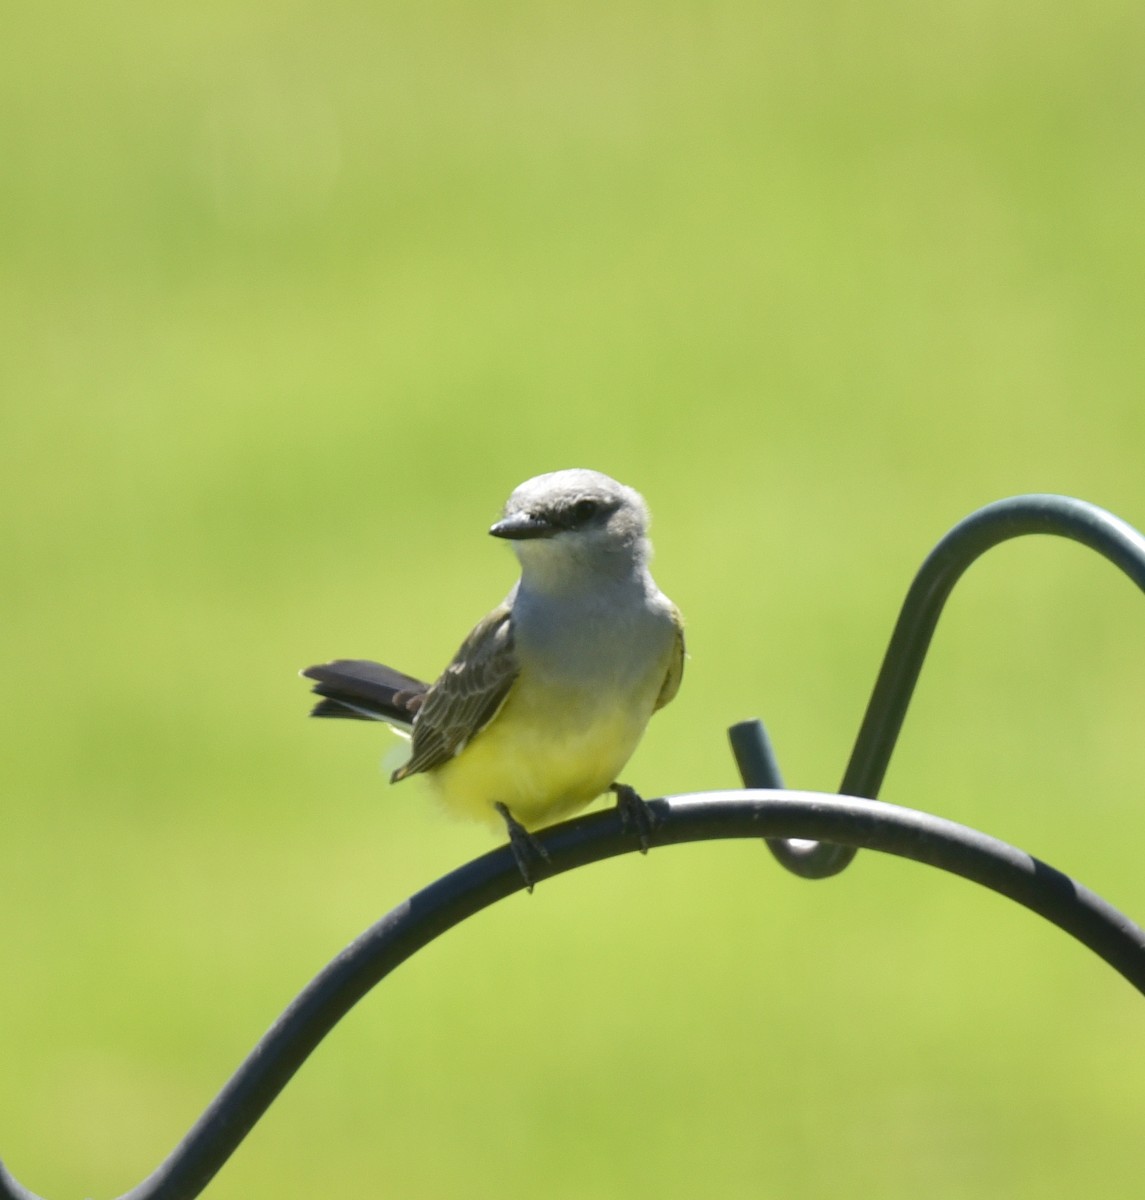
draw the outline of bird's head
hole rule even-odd
[[[649,514],[642,497],[636,491],[599,472],[586,469],[567,469],[534,477],[517,487],[506,502],[502,518],[490,528],[491,535],[511,540],[524,569],[548,574],[569,572],[626,574],[645,565],[651,553],[647,537]]]

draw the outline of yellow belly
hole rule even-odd
[[[530,696],[527,690],[515,689],[495,718],[460,754],[430,773],[445,808],[458,815],[486,822],[499,829],[503,822],[493,806],[502,802],[526,828],[537,828],[571,815],[608,789],[633,752],[651,714],[652,700],[623,707],[587,708],[582,697],[555,704],[553,697]]]

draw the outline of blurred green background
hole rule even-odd
[[[377,764],[391,744],[384,730],[310,723],[299,667],[331,656],[374,656],[429,676],[514,578],[514,560],[483,532],[514,485],[541,470],[592,465],[642,489],[656,515],[657,579],[688,616],[691,660],[679,700],[657,718],[626,774],[647,796],[736,785],[724,727],[763,715],[792,786],[836,787],[899,601],[921,557],[951,524],[984,502],[1031,489],[1080,494],[1144,526],[1145,12],[1139,4],[669,2],[155,5],[61,1],[15,14],[0,46],[0,307],[5,331],[0,366],[0,838],[0,1156],[47,1198],[119,1195],[165,1157],[276,1014],[329,957],[408,893],[492,844],[485,831],[445,820],[419,781],[388,791]],[[212,1197],[974,1197],[1140,1197],[1145,1005],[1098,959],[1014,905],[939,873],[869,854],[838,880],[812,885],[784,874],[757,844],[662,849],[552,880],[449,933],[365,1000],[308,1064],[207,1192]],[[1113,568],[1075,546],[1047,538],[999,548],[970,573],[942,624],[883,797],[973,824],[1048,859],[1131,913],[1145,914],[1141,874],[1145,601]]]

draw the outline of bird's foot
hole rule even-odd
[[[652,809],[632,787],[615,781],[609,790],[616,795],[623,831],[628,832],[634,830],[639,838],[641,853],[647,854],[652,836],[658,823],[658,819]]]
[[[528,892],[532,893],[536,880],[532,869],[541,861],[550,862],[550,856],[543,844],[528,831],[512,814],[505,804],[498,802],[493,805],[504,821],[507,829],[510,847],[519,871],[526,885]]]

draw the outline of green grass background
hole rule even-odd
[[[332,954],[414,889],[491,845],[486,833],[440,817],[421,784],[383,785],[383,731],[309,724],[298,667],[334,655],[369,655],[430,675],[513,579],[513,559],[483,533],[513,485],[544,469],[593,465],[641,488],[656,514],[657,579],[688,616],[691,659],[679,700],[657,718],[626,774],[647,796],[736,785],[724,727],[764,716],[792,786],[836,787],[901,595],[930,544],[967,511],[1005,495],[1040,489],[1082,495],[1144,526],[1145,10],[1127,0],[824,4],[620,0],[160,6],[63,0],[13,15],[0,46],[0,667],[0,1156],[48,1198],[118,1196],[165,1157],[276,1014]],[[869,854],[839,879],[812,885],[784,874],[756,844],[667,849],[579,871],[507,902],[444,937],[369,996],[323,1045],[207,1192],[215,1200],[263,1197],[1056,1197],[1140,1197],[1145,1015],[1140,997],[1092,955],[1014,905],[939,873]],[[1069,871],[1128,912],[1143,915],[1145,603],[1116,570],[1076,547],[1045,538],[997,549],[965,579],[941,628],[883,796],[985,828]]]

